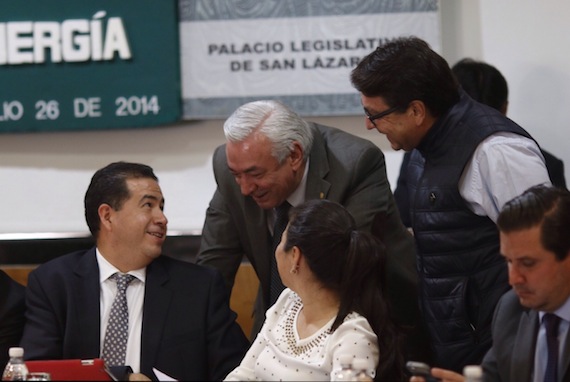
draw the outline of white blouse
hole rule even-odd
[[[348,353],[354,357],[368,360],[368,374],[374,376],[379,357],[379,353],[376,335],[365,318],[354,312],[350,313],[339,327],[332,334],[330,331],[334,318],[309,337],[300,340],[296,327],[298,315],[302,307],[302,302],[298,295],[290,289],[286,288],[272,307],[267,310],[265,323],[240,365],[229,374],[225,380],[234,381],[277,380],[296,381],[330,381],[332,371],[340,368],[339,356]]]

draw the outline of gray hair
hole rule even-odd
[[[307,160],[312,147],[313,139],[313,134],[308,122],[301,118],[297,113],[278,101],[272,100],[261,100],[244,104],[234,111],[230,117],[224,122],[224,133],[227,140],[231,142],[240,142],[244,140],[254,132],[258,131],[267,137],[272,144],[272,155],[281,164],[290,153],[292,149],[293,142],[299,142],[303,150],[303,159]]]

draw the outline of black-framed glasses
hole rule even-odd
[[[376,126],[375,122],[374,121],[384,117],[398,110],[398,107],[392,107],[382,112],[372,115],[368,112],[366,108],[364,108],[364,111],[366,116],[373,125]]]

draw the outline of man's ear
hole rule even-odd
[[[411,113],[411,116],[415,119],[417,124],[421,124],[426,117],[427,111],[426,105],[425,105],[423,101],[417,100],[413,100],[410,104],[408,109]]]
[[[295,141],[293,143],[293,148],[290,154],[289,158],[291,167],[295,170],[295,171],[299,169],[303,163],[303,155],[304,153],[302,148],[299,142]]]
[[[98,209],[98,213],[101,225],[101,228],[106,227],[104,228],[110,229],[111,226],[113,213],[114,211],[111,206],[105,203],[104,203],[100,205]]]

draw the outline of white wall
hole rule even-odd
[[[4,201],[2,216],[0,220],[0,238],[27,237],[19,233],[54,232],[63,232],[81,236],[88,233],[83,214],[83,197],[91,177],[96,170],[111,162],[121,160],[145,163],[153,167],[159,179],[166,201],[165,209],[169,222],[169,233],[200,234],[206,208],[215,188],[211,165],[211,155],[215,147],[224,142],[221,120],[196,122],[164,127],[135,130],[53,133],[13,134],[0,136],[0,177],[3,185],[0,189],[0,200]],[[321,123],[337,126],[373,141],[385,151],[388,164],[395,169],[391,174],[394,183],[402,153],[394,153],[382,135],[364,129],[364,117],[328,117],[312,119]]]
[[[3,203],[0,224],[0,239],[14,237],[14,233],[59,232],[88,234],[83,215],[83,196],[93,172],[112,161],[122,160],[142,162],[151,165],[159,177],[166,199],[166,210],[170,232],[200,233],[205,210],[215,187],[210,164],[212,150],[224,141],[221,129],[222,120],[179,123],[172,126],[133,130],[55,133],[9,134],[0,135],[0,199]],[[570,48],[566,40],[570,27],[565,21],[570,13],[570,3],[563,0],[545,0],[538,5],[530,0],[441,0],[443,55],[452,64],[464,56],[485,60],[499,68],[507,78],[511,91],[509,116],[531,132],[545,148],[564,160],[566,164],[566,178],[570,180],[570,152],[563,147],[568,144],[570,135],[562,119],[570,101],[570,72]],[[365,130],[363,117],[326,117],[311,120],[338,127],[371,140],[382,148],[387,157],[389,179],[394,186],[402,154],[393,152],[384,137],[373,131]]]
[[[495,65],[505,76],[509,85],[509,105],[508,116],[529,131],[545,149],[564,160],[565,164],[565,178],[570,182],[570,135],[568,115],[570,108],[570,45],[567,40],[570,35],[570,2],[563,0],[546,0],[539,3],[529,0],[481,0],[482,53],[484,58]]]

